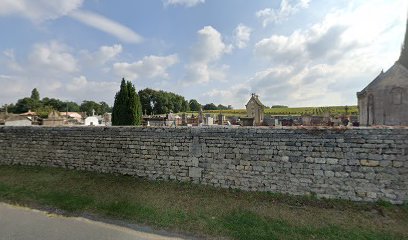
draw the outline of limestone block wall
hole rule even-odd
[[[302,129],[240,128],[211,127],[207,128],[193,127],[161,128],[119,127],[0,127],[0,164],[5,165],[13,164],[47,166],[111,173],[125,174],[154,180],[158,179],[186,181],[226,188],[233,188],[252,191],[267,191],[299,195],[314,194],[319,197],[345,199],[357,201],[376,201],[381,199],[395,203],[403,203],[408,201],[408,129],[374,129],[368,128],[341,130],[337,129]]]

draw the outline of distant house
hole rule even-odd
[[[263,124],[264,116],[264,112],[265,106],[260,102],[259,97],[259,96],[254,93],[253,93],[250,99],[246,105],[247,116],[244,120],[244,118],[241,119],[251,123],[250,118],[253,118],[253,124],[257,126],[259,126]]]
[[[375,125],[408,125],[408,20],[407,23],[407,29],[404,43],[399,60],[388,70],[385,72],[382,71],[368,86],[361,91],[357,93],[359,112],[359,119],[360,125],[366,126]]]
[[[28,117],[16,115],[12,114],[14,115],[8,115],[4,122],[4,125],[7,126],[30,126],[32,125],[32,121]]]
[[[30,117],[37,116],[36,112],[32,112],[30,109],[28,112],[19,114],[21,116],[25,116]]]
[[[61,115],[63,117],[68,118],[66,119],[70,122],[73,122],[78,124],[82,124],[84,123],[84,119],[82,114],[77,112],[62,112]]]
[[[12,114],[4,112],[0,112],[0,125],[11,126],[31,126],[32,124],[32,120],[29,118],[31,117],[16,115],[18,114]]]

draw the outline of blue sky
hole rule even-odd
[[[405,32],[408,4],[405,0],[268,0],[251,1],[245,0],[72,0],[0,0],[0,86],[0,105],[14,102],[18,99],[29,95],[33,88],[38,88],[42,97],[46,96],[79,102],[83,100],[105,101],[112,104],[122,76],[132,81],[138,90],[148,87],[179,93],[189,99],[196,99],[203,104],[212,102],[242,108],[254,91],[265,105],[314,106],[341,105],[356,105],[356,92],[364,88],[382,69],[387,69],[397,60]]]

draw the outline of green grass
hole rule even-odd
[[[298,197],[279,194],[241,191],[221,189],[191,184],[171,182],[151,182],[127,176],[119,176],[50,168],[11,166],[0,166],[0,201],[10,202],[29,206],[60,209],[69,214],[79,215],[89,213],[151,226],[172,231],[188,233],[207,238],[256,239],[408,239],[408,205],[396,206],[383,202],[373,204],[352,202],[341,200],[319,200],[312,196]]]

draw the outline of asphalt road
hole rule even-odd
[[[168,240],[183,239],[174,237],[162,236],[115,225],[95,221],[79,217],[66,217],[47,213],[42,211],[26,208],[13,206],[8,204],[0,203],[0,240],[83,240],[148,240],[159,239]]]

